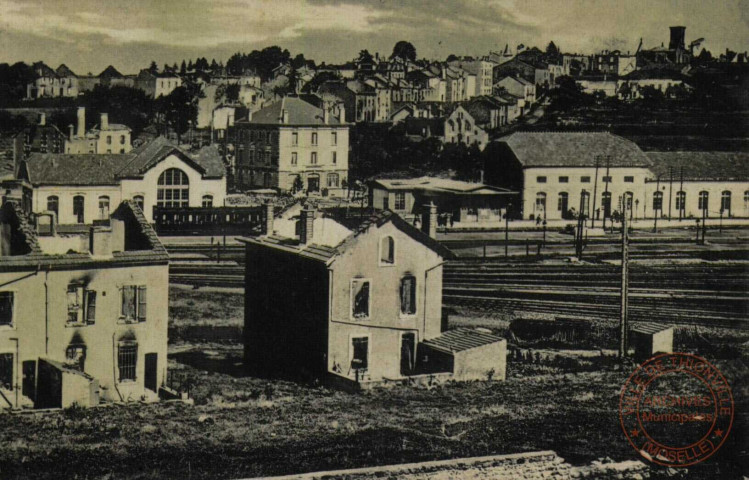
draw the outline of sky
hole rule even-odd
[[[129,0],[125,2],[104,0],[0,0],[0,62],[43,60],[54,68],[63,62],[79,74],[98,73],[111,64],[124,73],[136,73],[154,60],[161,66],[199,57],[226,61],[231,54],[276,45],[320,62],[335,63],[354,58],[363,49],[389,56],[397,40],[411,41],[420,57],[443,60],[450,54],[480,56],[509,44],[511,48],[521,44],[543,48],[552,40],[565,52],[591,53],[609,48],[635,52],[641,37],[645,48],[668,44],[669,25],[685,25],[687,41],[704,38],[703,46],[716,55],[728,48],[741,52],[749,50],[749,0]]]

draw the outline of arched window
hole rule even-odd
[[[49,211],[54,212],[56,217],[59,215],[59,198],[56,196],[50,196],[48,197],[47,198],[47,211]]]
[[[558,195],[557,210],[563,213],[564,214],[568,209],[568,203],[569,197],[567,192],[560,192]]]
[[[84,211],[84,196],[78,195],[73,197],[73,214],[76,218],[76,223],[84,223],[85,218]]]
[[[721,211],[726,215],[730,216],[731,212],[731,191],[726,190],[722,192],[721,197]]]
[[[107,196],[100,196],[98,200],[99,208],[99,219],[109,219],[110,202],[110,198]]]
[[[380,263],[383,264],[390,265],[394,264],[395,252],[395,243],[393,237],[389,236],[386,236],[381,239],[380,244]]]
[[[582,199],[582,212],[581,210],[580,214],[587,218],[590,214],[590,192],[586,191],[583,191],[581,195]]]
[[[211,195],[203,195],[202,197],[202,201],[201,206],[205,208],[209,208],[213,206],[213,196]]]
[[[701,211],[707,211],[708,209],[709,197],[709,193],[706,191],[701,191],[699,192],[698,203],[698,209]]]
[[[183,171],[176,168],[170,168],[165,171],[159,176],[157,194],[157,207],[185,207],[189,206],[189,180],[187,176]]]
[[[537,215],[545,215],[546,211],[546,202],[547,194],[544,192],[537,192],[536,197],[535,208]]]
[[[675,207],[677,211],[684,211],[686,208],[686,193],[683,191],[678,191],[676,195],[676,198]]]
[[[133,201],[143,212],[144,208],[144,196],[140,195],[137,195],[133,197]]]
[[[414,315],[416,312],[416,278],[410,274],[403,277],[400,284],[400,312],[404,315]]]
[[[653,210],[656,211],[662,211],[663,199],[663,193],[659,191],[657,191],[653,193]]]

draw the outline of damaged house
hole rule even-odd
[[[61,227],[50,221],[51,214],[35,216],[35,226],[28,222],[18,203],[8,200],[0,210],[0,408],[46,408],[95,405],[102,401],[148,401],[158,399],[158,390],[165,380],[167,364],[168,280],[168,256],[140,209],[131,202],[122,202],[107,221],[98,222],[96,226]]]
[[[506,340],[466,328],[443,332],[442,297],[442,266],[453,254],[427,234],[417,229],[392,212],[385,210],[363,219],[336,221],[331,215],[306,208],[288,211],[276,220],[270,212],[263,236],[243,239],[246,245],[245,359],[249,370],[264,373],[276,372],[298,377],[315,378],[337,386],[362,388],[388,380],[399,380],[440,376],[457,380],[486,379],[488,375],[504,380]],[[435,233],[437,216],[435,207],[426,213],[423,223],[427,232]]]

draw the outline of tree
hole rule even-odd
[[[169,95],[160,97],[156,101],[156,109],[163,120],[174,130],[178,137],[178,143],[182,136],[190,127],[190,123],[195,124],[197,119],[197,100],[203,96],[199,86],[189,84],[185,84],[172,91]]]
[[[184,75],[185,74],[187,69],[185,61],[183,60],[180,67],[180,74]]]
[[[152,60],[148,69],[148,71],[154,74],[158,73],[158,67],[155,61]]]
[[[550,56],[557,57],[560,53],[560,52],[558,48],[552,40],[548,45],[546,49],[546,54]]]
[[[449,62],[447,63],[454,61],[459,60],[459,56],[458,58],[455,54],[451,54],[447,57],[446,62]]]
[[[417,56],[415,47],[411,43],[407,41],[401,40],[396,43],[393,49],[393,51],[390,57],[391,59],[398,58],[402,60],[406,60],[415,61]]]

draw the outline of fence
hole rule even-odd
[[[261,206],[247,207],[154,207],[153,213],[154,227],[158,235],[247,235],[259,233],[265,220],[265,208]]]

